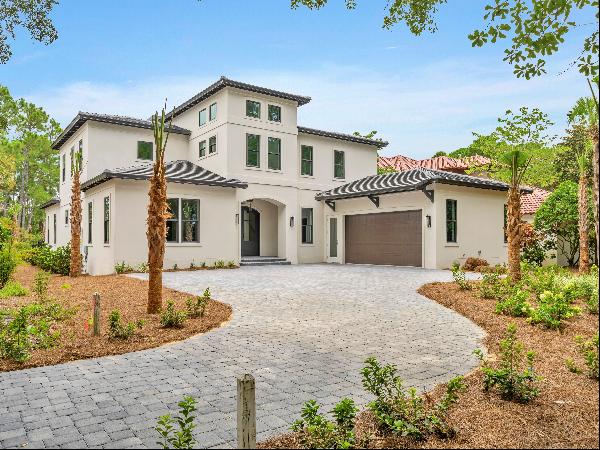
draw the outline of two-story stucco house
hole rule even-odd
[[[493,181],[421,168],[399,174],[377,175],[377,151],[388,143],[351,135],[302,127],[297,124],[297,110],[311,98],[242,83],[224,77],[170,112],[173,124],[166,151],[169,206],[171,211],[166,241],[165,268],[215,263],[219,260],[241,262],[269,256],[290,264],[323,262],[389,264],[447,268],[453,261],[472,256],[482,256],[495,263],[506,261],[503,227],[507,185]],[[82,152],[83,243],[88,274],[111,274],[119,261],[136,266],[147,259],[146,224],[147,194],[154,154],[152,127],[148,120],[80,112],[52,145],[59,151],[60,167],[59,198],[46,203],[46,241],[53,246],[67,244],[70,238],[71,161],[79,148]]]

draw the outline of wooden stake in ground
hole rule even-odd
[[[100,319],[101,313],[100,300],[100,296],[98,292],[95,292],[93,296],[93,336],[100,336]]]
[[[256,448],[256,414],[255,391],[255,379],[249,373],[237,378],[237,432],[238,448],[243,449],[252,449]]]
[[[167,200],[164,156],[171,126],[171,121],[165,137],[165,104],[160,117],[157,111],[152,119],[155,147],[155,158],[152,176],[150,180],[148,212],[147,222],[148,262],[149,279],[147,313],[154,314],[160,312],[162,308],[162,273],[164,260],[166,231],[166,220],[170,217]]]
[[[80,181],[82,158],[81,149],[72,155],[71,167],[72,177],[71,200],[70,225],[71,229],[71,238],[70,243],[71,255],[69,276],[76,277],[81,274],[82,260],[80,251],[81,237],[82,206],[81,203],[81,186]]]

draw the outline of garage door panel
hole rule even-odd
[[[421,210],[411,211],[367,214],[346,216],[345,221],[345,258],[347,263],[422,266],[422,241]]]

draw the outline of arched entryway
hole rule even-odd
[[[286,206],[282,203],[268,198],[253,198],[241,202],[240,217],[240,251],[242,258],[267,258],[286,259]]]

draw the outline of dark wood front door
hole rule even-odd
[[[422,266],[422,222],[421,217],[422,211],[412,211],[351,215],[345,217],[345,262],[350,263],[413,266]]]
[[[260,214],[257,210],[243,206],[242,209],[241,234],[241,256],[259,256]]]

